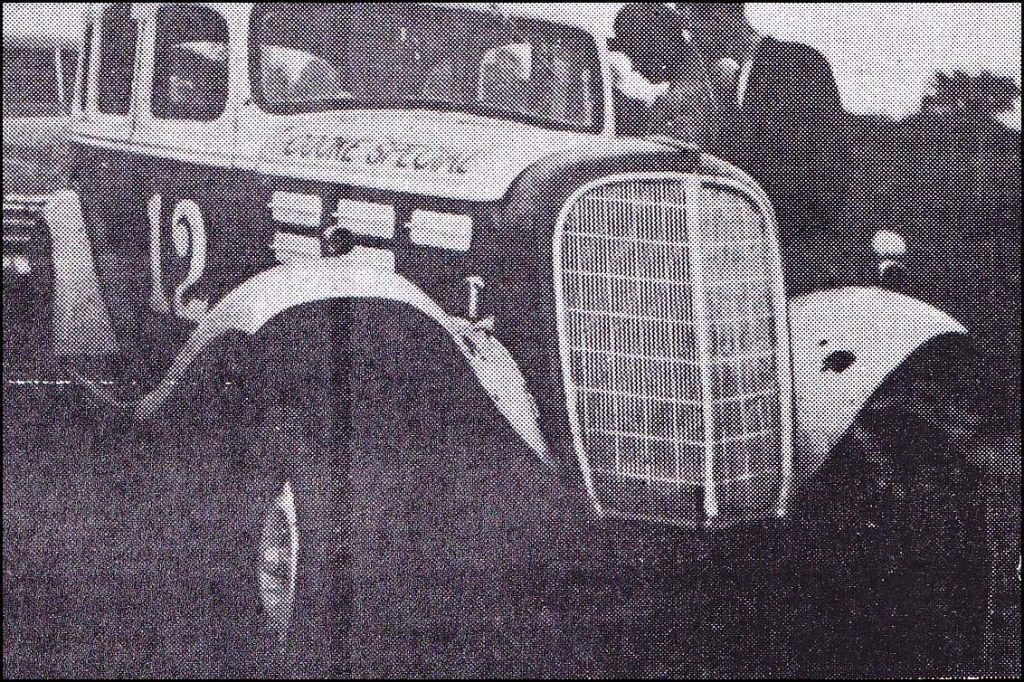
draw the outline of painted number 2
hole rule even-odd
[[[163,280],[162,221],[162,195],[155,195],[148,201],[148,213],[150,233],[150,257],[152,281],[150,304],[154,311],[166,314],[172,313],[181,318],[198,322],[208,310],[208,301],[195,299],[185,300],[186,293],[202,276],[205,269],[207,243],[204,217],[199,206],[191,200],[179,200],[173,209],[170,222],[170,235],[174,254],[180,259],[189,258],[187,275],[175,288],[170,300]]]

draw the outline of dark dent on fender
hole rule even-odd
[[[852,352],[845,350],[839,350],[831,353],[824,358],[821,371],[826,372],[830,371],[837,374],[841,373],[847,369],[856,361],[856,357]]]

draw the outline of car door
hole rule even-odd
[[[85,137],[105,142],[109,148],[122,148],[129,142],[134,126],[133,89],[139,32],[139,24],[132,12],[131,3],[108,3],[94,8],[95,30],[89,32],[89,53],[96,57],[86,61],[88,71],[82,76],[86,79],[85,98],[78,133]]]
[[[197,323],[218,295],[206,290],[211,261],[227,262],[222,252],[227,240],[221,232],[233,229],[232,206],[238,195],[232,188],[238,177],[234,165],[236,103],[230,100],[230,74],[238,55],[232,55],[228,18],[216,6],[194,3],[178,3],[149,8],[145,16],[140,54],[138,112],[133,145],[144,154],[149,183],[143,200],[148,231],[151,281],[149,311]],[[218,253],[211,252],[211,245],[222,247]]]
[[[140,34],[140,22],[130,3],[107,3],[91,7],[86,27],[81,76],[82,96],[73,113],[71,176],[79,191],[96,268],[106,306],[117,334],[128,333],[136,327],[139,293],[146,286],[145,247],[139,247],[138,231],[144,226],[138,202],[131,199],[135,190],[146,182],[139,155],[130,147],[136,112],[136,71]]]
[[[93,7],[86,35],[89,44],[84,47],[83,93],[80,110],[75,112],[74,137],[93,150],[81,165],[97,184],[97,196],[116,197],[119,188],[137,180],[138,165],[132,162],[130,144],[135,121],[135,77],[139,35],[139,24],[129,3],[107,3]]]

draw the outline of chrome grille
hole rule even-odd
[[[48,197],[43,195],[32,196],[20,195],[4,195],[3,202],[3,225],[6,244],[12,234],[18,234],[22,228],[36,228],[43,219],[42,211]]]
[[[630,517],[692,524],[704,518],[765,516],[778,504],[788,469],[788,438],[782,419],[785,391],[779,380],[788,370],[788,345],[779,341],[785,330],[776,241],[765,215],[736,188],[694,178],[631,178],[598,184],[567,206],[555,238],[556,282],[563,365],[574,435],[591,492],[600,509]]]

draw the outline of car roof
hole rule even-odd
[[[621,2],[579,4],[571,3],[426,3],[476,9],[482,12],[493,12],[497,10],[506,13],[510,16],[540,19],[579,28],[599,38],[611,38],[614,19],[619,10],[625,3]]]
[[[433,2],[425,4],[456,7],[484,12],[502,11],[511,16],[540,19],[581,29],[600,39],[612,36],[612,25],[615,17],[624,2],[603,2],[580,5],[561,3],[486,3],[480,2],[458,3]],[[243,14],[247,17],[254,3],[202,3],[216,6],[227,16]]]

